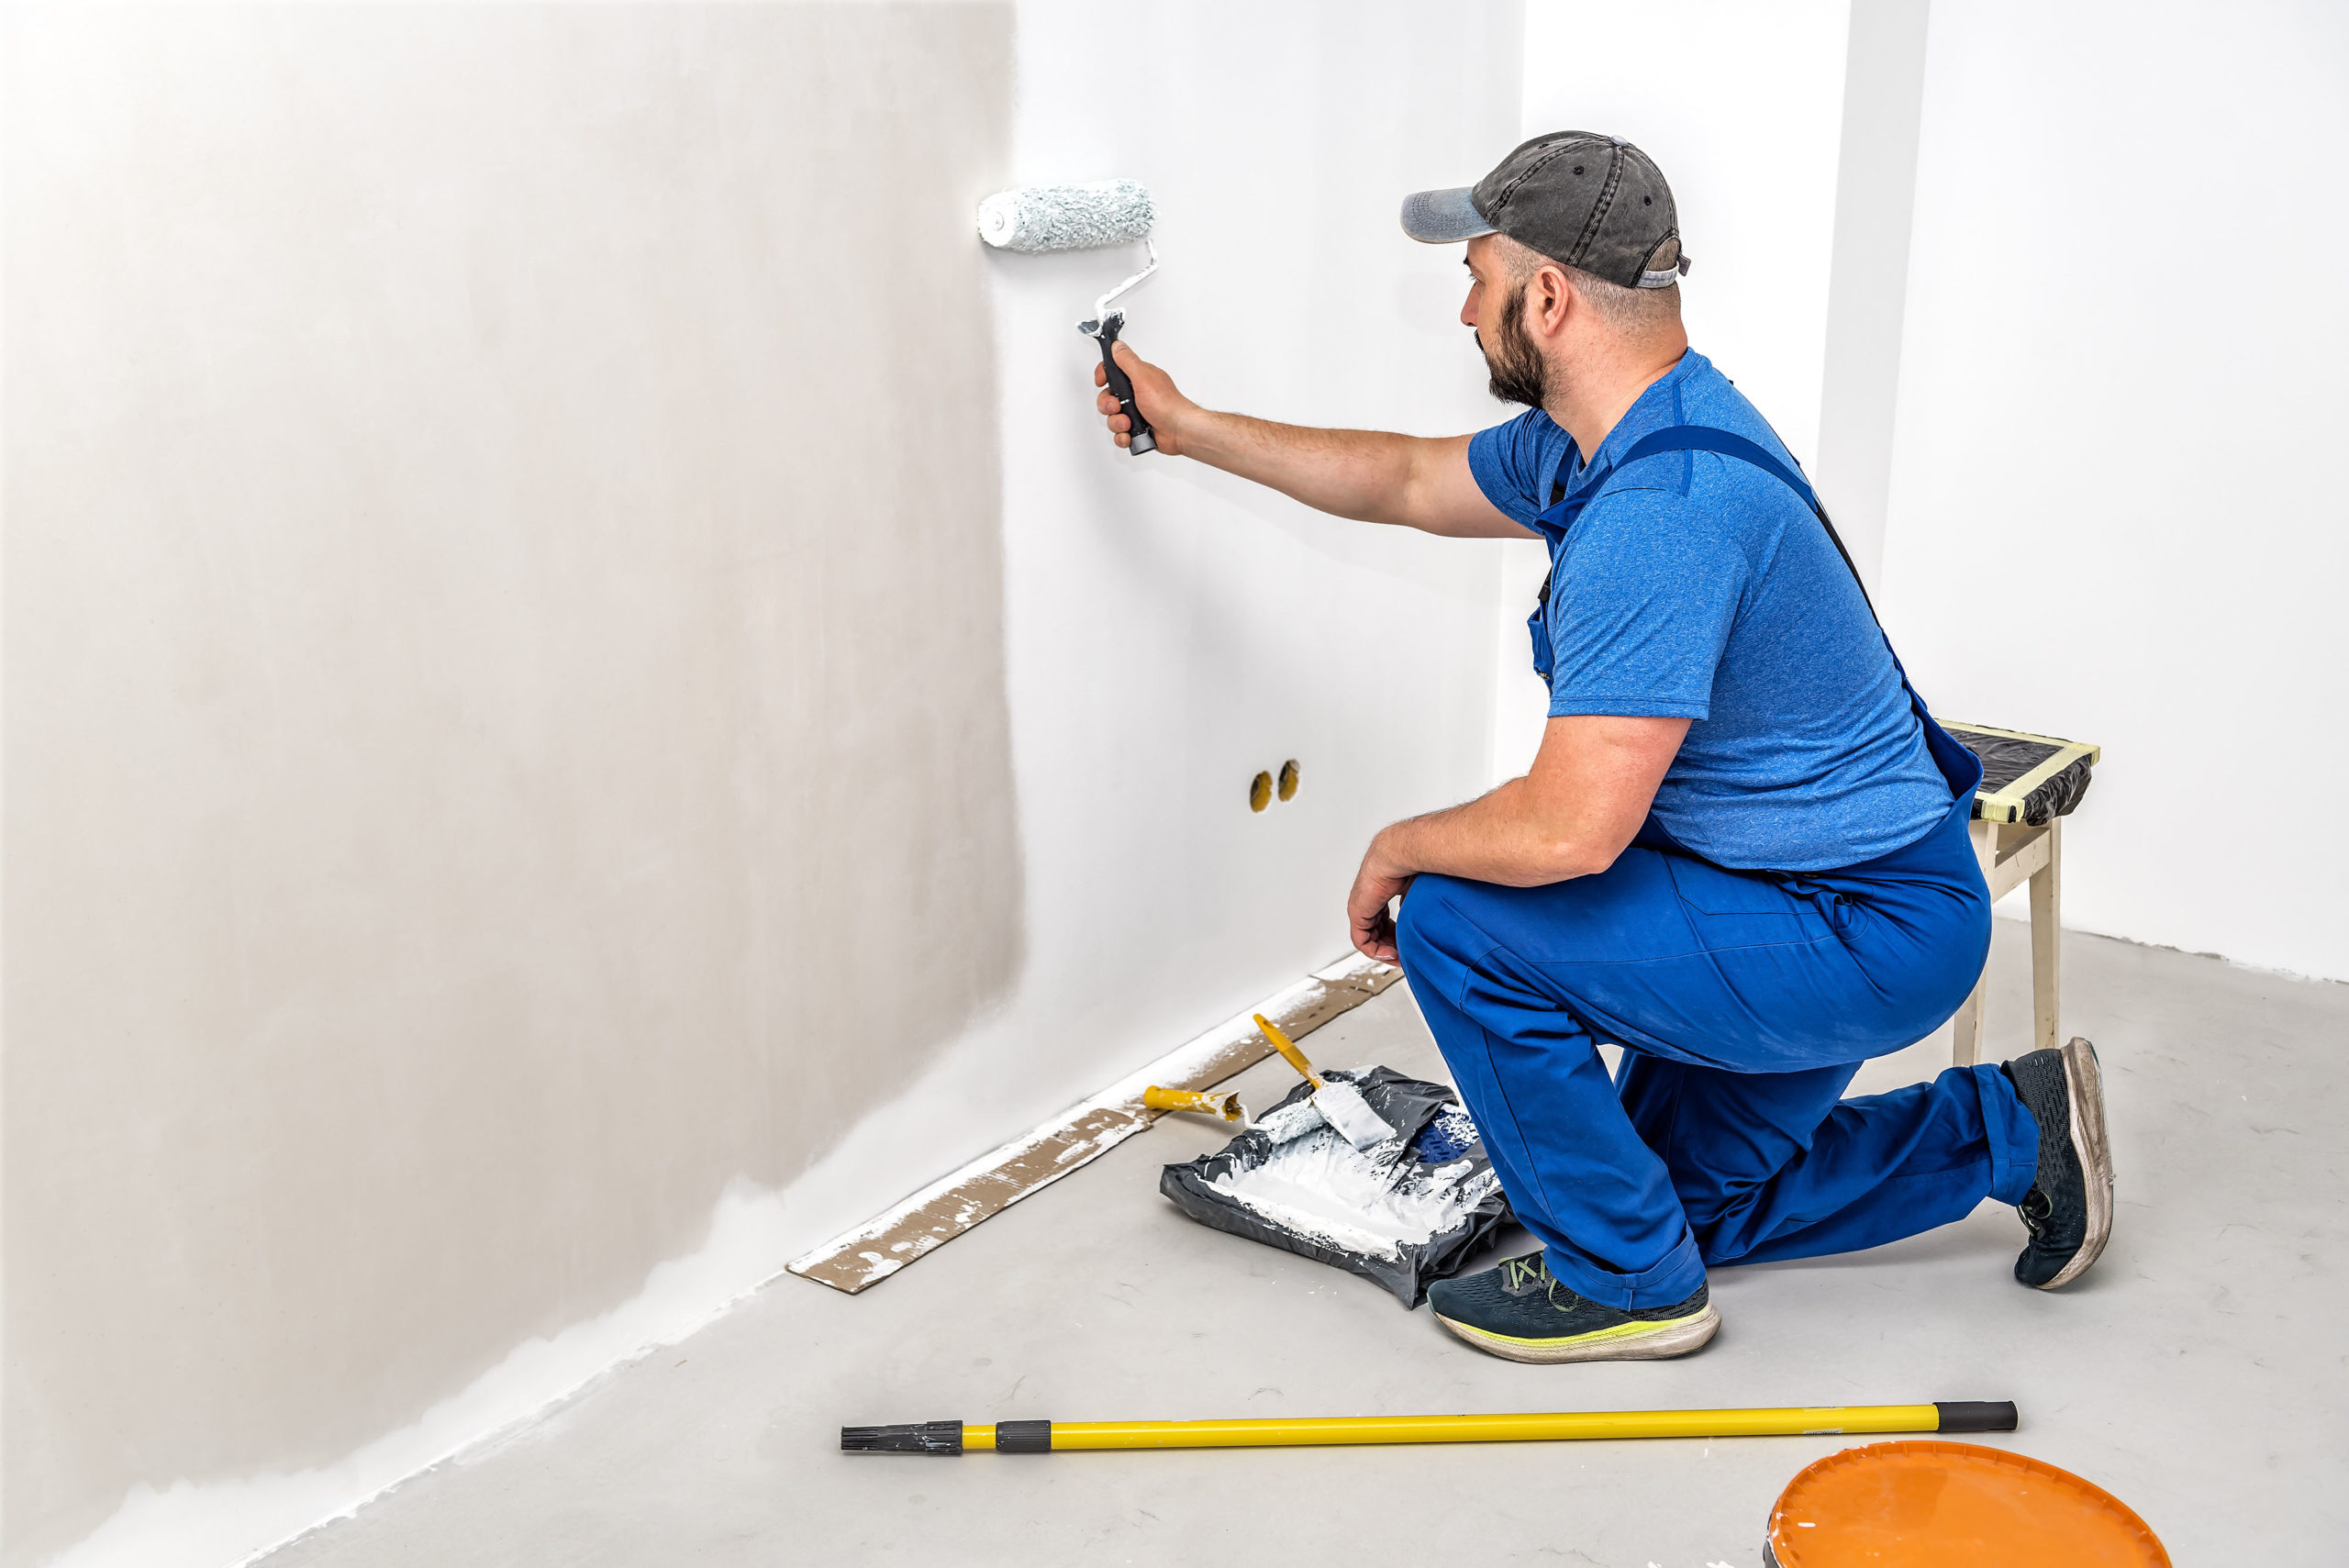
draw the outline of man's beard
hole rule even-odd
[[[1526,290],[1521,283],[1508,295],[1494,323],[1489,342],[1481,329],[1476,337],[1488,369],[1488,390],[1499,401],[1538,408],[1546,405],[1546,364],[1521,325],[1521,310]]]

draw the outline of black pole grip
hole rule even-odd
[[[1944,1433],[2012,1431],[2018,1428],[2018,1411],[2012,1402],[1934,1402],[1939,1417],[1938,1430]]]
[[[996,1426],[996,1448],[997,1451],[1008,1453],[1048,1453],[1052,1451],[1051,1433],[1052,1422],[1048,1420],[998,1421]]]
[[[1140,455],[1157,450],[1152,428],[1141,413],[1134,399],[1130,380],[1115,361],[1113,350],[1122,322],[1119,315],[1114,313],[1102,325],[1098,339],[1108,389],[1117,399],[1121,411],[1130,421],[1130,453]]]
[[[935,1421],[924,1423],[841,1428],[841,1447],[844,1451],[910,1452],[935,1455],[959,1455],[963,1451],[962,1421]]]

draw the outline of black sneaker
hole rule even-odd
[[[1429,1290],[1431,1309],[1449,1329],[1475,1347],[1511,1361],[1548,1363],[1599,1360],[1664,1359],[1694,1351],[1710,1340],[1720,1326],[1704,1284],[1684,1302],[1667,1307],[1619,1309],[1596,1304],[1575,1294],[1547,1272],[1544,1253],[1536,1252],[1462,1279],[1437,1282]]]
[[[2113,1176],[2105,1119],[2099,1065],[2092,1044],[2076,1037],[2065,1048],[2040,1050],[2002,1064],[2002,1070],[2040,1127],[2040,1143],[2035,1182],[2018,1209],[2032,1238],[2015,1263],[2014,1275],[2023,1284],[2048,1290],[2065,1284],[2086,1271],[2104,1251],[2111,1229]]]

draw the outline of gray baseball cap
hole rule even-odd
[[[1617,137],[1565,130],[1526,140],[1474,186],[1428,191],[1409,195],[1402,203],[1401,224],[1408,237],[1428,243],[1453,243],[1497,231],[1564,264],[1623,287],[1667,288],[1690,268],[1681,249],[1674,197],[1661,172],[1643,151]]]

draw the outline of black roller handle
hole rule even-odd
[[[1120,410],[1130,421],[1130,453],[1139,456],[1157,450],[1152,428],[1138,409],[1130,380],[1115,360],[1113,348],[1124,321],[1122,312],[1111,312],[1096,335],[1100,347],[1108,390],[1118,399]]]

